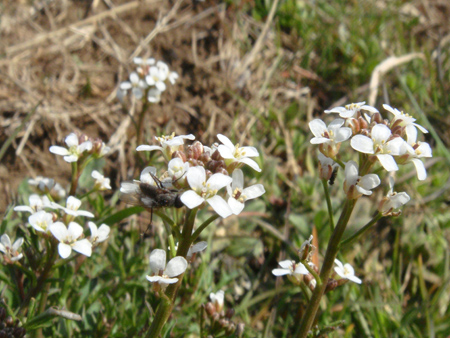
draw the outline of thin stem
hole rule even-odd
[[[145,96],[145,101],[143,105],[141,113],[140,112],[139,118],[137,124],[137,144],[138,146],[142,144],[143,126],[143,121],[147,110],[149,106],[149,104]]]
[[[306,338],[314,320],[319,307],[321,299],[325,291],[329,277],[330,277],[334,262],[339,249],[339,244],[346,227],[351,214],[356,203],[356,200],[347,200],[345,204],[342,212],[335,229],[331,236],[325,256],[320,275],[320,277],[323,282],[321,285],[317,285],[313,293],[304,315],[301,322],[299,331],[296,337],[299,338]]]
[[[308,289],[305,283],[303,281],[299,284],[301,289],[304,294],[307,301],[309,302],[310,298],[309,294],[308,293]]]
[[[356,240],[362,235],[370,229],[374,224],[384,216],[382,214],[378,212],[376,216],[370,221],[360,229],[352,235],[344,240],[339,244],[339,249],[342,249],[353,243]]]
[[[178,276],[178,282],[168,286],[165,295],[167,296],[162,298],[156,312],[154,319],[146,336],[148,338],[154,338],[159,337],[163,328],[173,309],[176,295],[184,275],[184,273]],[[192,232],[194,225],[197,212],[197,208],[190,210],[189,208],[185,217],[185,221],[177,251],[177,256],[187,257],[186,256],[192,243]]]
[[[218,214],[215,214],[209,218],[201,225],[198,228],[192,235],[192,242],[193,242],[198,238],[201,233],[207,226],[220,217]]]
[[[69,194],[69,196],[73,196],[75,195],[78,183],[79,174],[78,173],[78,162],[72,162],[71,165],[72,169],[71,184]]]
[[[305,260],[303,260],[299,261],[303,264],[308,271],[315,279],[317,284],[315,285],[321,285],[322,283],[322,281],[320,277],[309,265]]]
[[[331,232],[331,234],[334,230],[333,210],[332,209],[330,194],[328,185],[328,181],[324,179],[321,180],[323,186],[326,199],[328,212],[329,216],[329,224]]]

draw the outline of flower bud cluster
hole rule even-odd
[[[215,293],[211,293],[210,296],[211,302],[202,305],[208,318],[210,319],[210,331],[214,337],[224,333],[226,336],[230,336],[233,334],[238,337],[242,336],[244,329],[244,324],[242,323],[235,324],[231,319],[235,313],[234,309],[230,308],[226,312],[223,310],[224,306],[224,293],[222,290]]]
[[[153,58],[146,58],[136,57],[133,60],[137,67],[136,71],[132,72],[129,77],[129,81],[125,81],[120,83],[117,93],[117,97],[121,102],[127,94],[128,90],[131,90],[132,94],[136,99],[154,103],[159,102],[161,98],[161,94],[167,89],[166,83],[168,82],[173,85],[179,77],[177,73],[170,70],[167,64],[161,61],[157,61]]]
[[[19,326],[20,324],[18,319],[14,321],[12,317],[11,316],[7,316],[7,314],[6,310],[2,307],[0,307],[0,338],[20,338],[25,337],[26,331],[24,328]]]

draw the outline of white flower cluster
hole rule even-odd
[[[83,134],[79,135],[75,133],[71,133],[65,138],[65,142],[68,148],[63,147],[59,146],[52,146],[49,148],[49,152],[62,156],[67,163],[77,162],[84,156],[92,155],[96,158],[102,157],[110,151],[110,148],[105,145],[100,139],[92,139]]]
[[[321,173],[321,178],[329,180],[336,165],[335,161],[339,162],[340,146],[346,141],[350,140],[350,147],[359,152],[361,161],[359,165],[350,159],[345,165],[345,179],[344,189],[350,199],[358,198],[362,195],[370,195],[372,189],[380,185],[380,180],[376,174],[369,174],[373,166],[377,161],[387,172],[397,171],[401,165],[413,162],[419,180],[424,180],[427,175],[422,158],[432,157],[431,147],[427,143],[417,141],[418,129],[423,133],[427,133],[426,129],[416,123],[413,117],[387,105],[383,105],[384,109],[393,115],[392,120],[384,119],[376,108],[366,105],[364,101],[325,111],[326,114],[337,113],[341,117],[332,121],[328,126],[320,119],[315,119],[308,124],[314,136],[311,140],[311,144],[318,144],[320,152],[325,156],[319,156]],[[406,203],[406,199],[402,192],[402,198],[396,197],[397,202],[392,204],[395,208],[399,206],[398,200]],[[358,174],[361,168],[363,171],[363,175]],[[384,208],[390,205],[385,203]],[[391,196],[396,196],[391,192]]]
[[[244,188],[244,174],[239,168],[246,164],[257,171],[261,171],[258,165],[251,157],[260,156],[255,147],[242,147],[235,145],[225,136],[219,134],[218,138],[223,144],[215,144],[210,147],[205,146],[197,141],[185,149],[184,140],[194,140],[194,135],[171,136],[155,137],[161,146],[145,145],[138,146],[137,151],[147,151],[160,150],[168,161],[168,170],[160,177],[156,177],[156,168],[148,167],[143,170],[139,181],[131,183],[125,182],[121,184],[122,199],[131,204],[141,205],[150,209],[154,208],[171,206],[180,207],[184,205],[191,209],[201,206],[206,202],[224,219],[232,214],[238,215],[243,209],[246,201],[261,196],[265,191],[263,186],[259,184]],[[228,197],[227,201],[218,194],[223,187],[227,188]]]
[[[96,224],[92,222],[87,222],[91,232],[91,236],[89,239],[83,238],[83,227],[73,220],[78,217],[82,216],[91,218],[95,216],[87,211],[79,209],[81,205],[81,201],[73,196],[68,196],[65,206],[52,202],[45,196],[41,196],[34,194],[29,197],[29,206],[24,205],[15,207],[14,210],[18,212],[27,212],[31,213],[28,219],[28,223],[37,233],[41,233],[45,237],[52,235],[59,241],[58,248],[58,252],[62,258],[68,258],[73,250],[90,257],[92,252],[92,247],[104,241],[109,237],[110,227],[103,223],[98,229]],[[45,211],[49,209],[54,211]],[[55,220],[61,219],[60,222]]]
[[[144,58],[136,57],[133,61],[138,66],[135,72],[132,72],[129,77],[129,81],[125,81],[120,83],[117,93],[117,97],[121,102],[126,95],[129,89],[137,100],[146,99],[148,102],[155,103],[160,101],[161,94],[167,89],[166,82],[169,82],[173,85],[179,77],[177,73],[169,70],[169,68],[167,64],[161,61],[156,62],[154,58]]]

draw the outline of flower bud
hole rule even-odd
[[[325,293],[326,293],[333,290],[338,286],[338,282],[335,279],[331,278],[330,278],[327,283],[326,290],[325,288]]]
[[[372,117],[372,121],[373,121],[378,124],[379,124],[383,123],[383,119],[380,113],[376,112],[374,113],[373,113]]]
[[[209,303],[206,303],[205,308],[206,313],[210,316],[213,316],[215,313],[216,312],[215,307],[211,302],[207,302]]]
[[[187,160],[187,158],[185,153],[179,150],[176,150],[176,151],[172,153],[172,159],[177,158],[181,158],[185,163]]]
[[[211,156],[212,160],[219,161],[217,160],[222,160],[222,158],[219,151],[217,150],[215,150]]]
[[[355,135],[359,133],[361,128],[360,129],[360,125],[359,120],[358,120],[354,118],[350,118],[348,119],[347,120],[346,125],[352,129],[352,134]]]
[[[235,310],[233,308],[229,308],[226,313],[225,316],[226,318],[231,319],[235,313]]]

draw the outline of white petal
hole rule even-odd
[[[78,156],[76,155],[71,155],[67,156],[63,156],[65,157],[63,158],[66,162],[70,163],[79,161],[78,160]]]
[[[90,141],[85,141],[87,142],[83,142],[80,146],[79,144],[78,151],[81,153],[85,151],[90,151],[92,148],[92,142]]]
[[[196,189],[202,189],[203,187],[203,183],[205,183],[206,179],[206,173],[204,167],[197,166],[195,167],[191,167],[188,172],[187,175],[187,180],[191,188]]]
[[[74,146],[78,146],[79,145],[79,141],[78,136],[74,133],[70,133],[65,139],[65,143],[70,147]]]
[[[160,284],[173,284],[177,282],[178,282],[178,278],[161,278],[159,281]]]
[[[242,189],[244,185],[244,176],[242,170],[236,168],[232,174],[232,181],[233,179],[232,186],[232,190],[238,188]]]
[[[327,131],[327,128],[325,123],[320,119],[316,119],[310,122],[309,121],[309,125],[310,129],[314,136],[319,137],[319,138],[322,137],[322,134]]]
[[[178,256],[173,258],[169,261],[165,270],[165,274],[170,277],[174,277],[178,276],[183,273],[184,273],[187,267],[187,262],[185,258],[180,256]]]
[[[257,157],[259,156],[259,152],[258,151],[255,147],[249,146],[239,147],[240,152],[242,153],[244,157]]]
[[[146,277],[148,281],[153,282],[151,283],[158,282],[159,282],[164,278],[160,276],[149,276],[147,275]]]
[[[160,81],[157,81],[155,85],[158,90],[161,91],[161,92],[166,90],[166,86],[164,82]]]
[[[355,161],[350,160],[352,161],[348,161],[345,166],[345,178],[350,185],[355,184],[356,181],[359,176],[358,167],[358,166]]]
[[[106,240],[109,236],[110,232],[110,228],[108,225],[104,224],[102,224],[98,230],[98,238],[97,242],[102,242]]]
[[[34,211],[31,207],[27,206],[15,206],[13,210],[17,212],[27,212],[34,213]]]
[[[421,181],[426,179],[427,175],[427,173],[425,167],[423,163],[420,159],[411,159],[416,169],[418,179],[421,180]]]
[[[159,272],[164,270],[165,269],[166,261],[166,251],[161,249],[154,249],[151,253],[149,257],[150,267],[152,271],[156,274],[159,274]]]
[[[372,129],[371,133],[372,139],[376,140],[378,142],[376,143],[386,142],[389,138],[391,136],[391,132],[390,128],[383,124],[376,124]]]
[[[330,142],[332,141],[328,138],[322,137],[315,137],[310,140],[311,145],[312,144],[321,144],[329,142]]]
[[[202,241],[195,244],[191,247],[191,252],[193,253],[200,252],[206,249],[207,247],[207,243],[206,241]]]
[[[302,263],[298,263],[296,266],[294,273],[296,274],[307,275],[309,272],[306,268]]]
[[[263,185],[261,184],[257,184],[246,188],[242,191],[245,196],[247,201],[248,200],[253,199],[259,197],[265,193],[265,190]]]
[[[386,154],[381,154],[377,155],[377,157],[380,162],[380,163],[384,168],[385,170],[389,172],[398,170],[398,167],[393,156]]]
[[[218,134],[217,137],[222,143],[225,146],[230,149],[234,149],[234,145],[229,139],[229,138],[224,135],[220,134]]]
[[[342,270],[344,269],[344,266],[341,261],[336,258],[334,261],[337,266]]]
[[[72,244],[72,249],[88,257],[90,257],[92,253],[92,243],[87,239],[83,239],[81,240],[76,242]]]
[[[258,164],[253,160],[249,158],[242,158],[237,162],[247,164],[249,166],[253,169],[258,172],[261,172],[261,170]]]
[[[51,224],[49,228],[50,232],[54,235],[54,237],[58,239],[60,242],[65,240],[68,235],[68,231],[65,225],[61,222],[56,222],[52,224]]]
[[[224,145],[219,145],[218,150],[222,158],[227,159],[233,159],[235,158],[234,153],[234,149],[235,148],[231,149]]]
[[[378,186],[381,182],[377,174],[368,174],[364,176],[363,176],[360,181],[358,185],[364,188],[365,189],[370,190]]]
[[[346,127],[343,127],[338,130],[334,139],[335,142],[338,143],[345,141],[351,137],[352,135],[352,131],[350,128]]]
[[[273,275],[277,276],[290,275],[291,273],[292,272],[288,269],[273,269],[272,272]]]
[[[278,263],[281,267],[285,269],[289,269],[291,268],[293,264],[292,260],[284,260]]]
[[[218,173],[211,176],[206,183],[207,187],[212,190],[219,190],[224,187],[232,183],[233,179],[229,176],[219,173]]]
[[[12,247],[12,248],[14,251],[18,251],[18,250],[22,245],[24,243],[24,239],[21,237],[17,239],[14,243]]]
[[[2,235],[0,240],[4,247],[7,248],[11,248],[11,242],[9,236],[7,234],[3,234],[5,235]]]
[[[192,190],[190,190],[183,193],[180,198],[184,205],[185,205],[190,209],[197,207],[202,204],[205,200]]]
[[[162,152],[163,148],[159,146],[149,145],[141,145],[136,148],[136,151],[146,151],[161,150]]]
[[[73,239],[77,239],[78,238],[82,235],[83,231],[83,229],[78,223],[74,222],[70,222],[68,227],[68,231]]]
[[[352,276],[348,276],[347,279],[355,283],[360,284],[362,283],[362,280],[357,277],[353,275]]]
[[[232,213],[231,209],[228,204],[221,196],[216,195],[206,200],[215,211],[218,214],[223,218],[225,218],[231,215]]]
[[[54,154],[63,156],[68,155],[71,153],[66,148],[58,146],[51,146],[49,149],[50,152]]]
[[[238,215],[241,213],[245,206],[245,204],[236,200],[235,198],[231,197],[228,200],[228,204],[233,214]]]
[[[373,146],[373,141],[369,137],[361,135],[355,135],[351,140],[350,145],[351,143],[351,147],[357,151],[364,153],[371,154],[375,153],[374,152]]]
[[[61,257],[64,259],[70,256],[72,250],[71,246],[64,243],[59,243],[58,246],[58,251]]]

